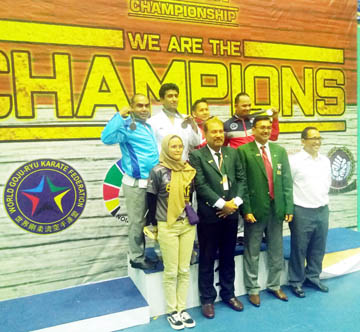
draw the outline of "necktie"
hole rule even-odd
[[[273,177],[273,172],[271,164],[268,158],[267,154],[265,150],[265,146],[261,146],[262,154],[262,156],[265,168],[267,175],[269,191],[270,196],[273,200],[274,196],[274,192]]]
[[[219,152],[215,152],[215,154],[218,160],[218,167],[220,171],[221,169],[221,154]]]

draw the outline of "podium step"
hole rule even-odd
[[[326,253],[323,264],[323,271],[320,277],[323,279],[330,278],[353,272],[360,270],[360,232],[356,232],[348,229],[337,228],[329,230],[327,244]],[[150,316],[156,316],[161,315],[165,313],[165,301],[163,291],[162,282],[163,264],[158,262],[156,270],[144,271],[132,268],[128,264],[128,274],[132,279],[150,306]],[[235,295],[240,296],[246,294],[243,278],[243,245],[237,245],[235,252]],[[190,266],[190,282],[187,303],[187,308],[195,307],[200,305],[198,287],[198,263]],[[261,288],[265,290],[268,273],[267,262],[266,245],[262,242],[259,264],[259,268],[258,281]],[[288,284],[288,261],[290,254],[290,236],[283,237],[284,253],[284,263],[281,278],[281,285]],[[215,267],[214,282],[218,290],[218,276],[217,267],[219,261],[215,261]],[[154,257],[152,247],[147,250],[147,256]],[[216,301],[220,301],[219,295]]]
[[[161,315],[166,313],[165,302],[162,283],[163,266],[162,263],[158,263],[156,269],[146,271],[134,269],[128,264],[128,274],[148,303],[150,307],[150,317]],[[240,296],[246,294],[246,291],[243,280],[243,246],[237,246],[235,253],[235,295]],[[190,308],[200,306],[198,286],[198,264],[190,265],[190,281],[187,302],[187,308]],[[259,279],[258,279],[261,289],[265,289],[268,274],[267,265],[267,256],[265,250],[266,246],[262,243],[259,264]],[[215,286],[219,294],[219,285],[218,287],[219,278],[217,269],[218,267],[218,260],[215,261],[215,269],[214,280]],[[287,284],[287,263],[285,262],[281,277],[281,284]],[[154,255],[150,247],[147,251],[147,255],[151,257]],[[220,301],[222,299],[218,296],[216,301]]]
[[[1,319],[0,332],[23,332],[27,331],[48,332],[108,332],[148,323],[150,318],[149,306],[132,281],[129,277],[116,279],[78,286],[70,288],[0,302],[0,315]]]

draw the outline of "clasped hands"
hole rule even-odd
[[[216,212],[216,215],[221,218],[225,218],[230,215],[237,211],[238,207],[235,203],[233,198],[232,200],[228,201],[226,201],[224,207],[220,210]]]
[[[257,221],[253,214],[252,213],[248,213],[247,215],[246,213],[244,218],[246,222],[251,223],[255,223]],[[290,223],[292,221],[293,217],[293,215],[291,214],[286,214],[284,220],[286,222]]]

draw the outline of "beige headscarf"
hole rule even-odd
[[[176,135],[166,135],[162,141],[162,147],[159,159],[161,165],[171,170],[170,190],[169,194],[167,216],[167,221],[168,225],[174,224],[177,219],[183,211],[185,207],[185,191],[186,187],[190,184],[196,173],[195,169],[190,166],[186,161],[181,160],[179,161],[175,160],[168,154],[169,150],[169,143],[172,138],[178,138],[182,141],[180,137]]]

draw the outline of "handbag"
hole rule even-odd
[[[190,204],[186,203],[185,207],[185,211],[189,221],[189,224],[194,225],[199,223],[199,218],[197,214],[193,208]]]

